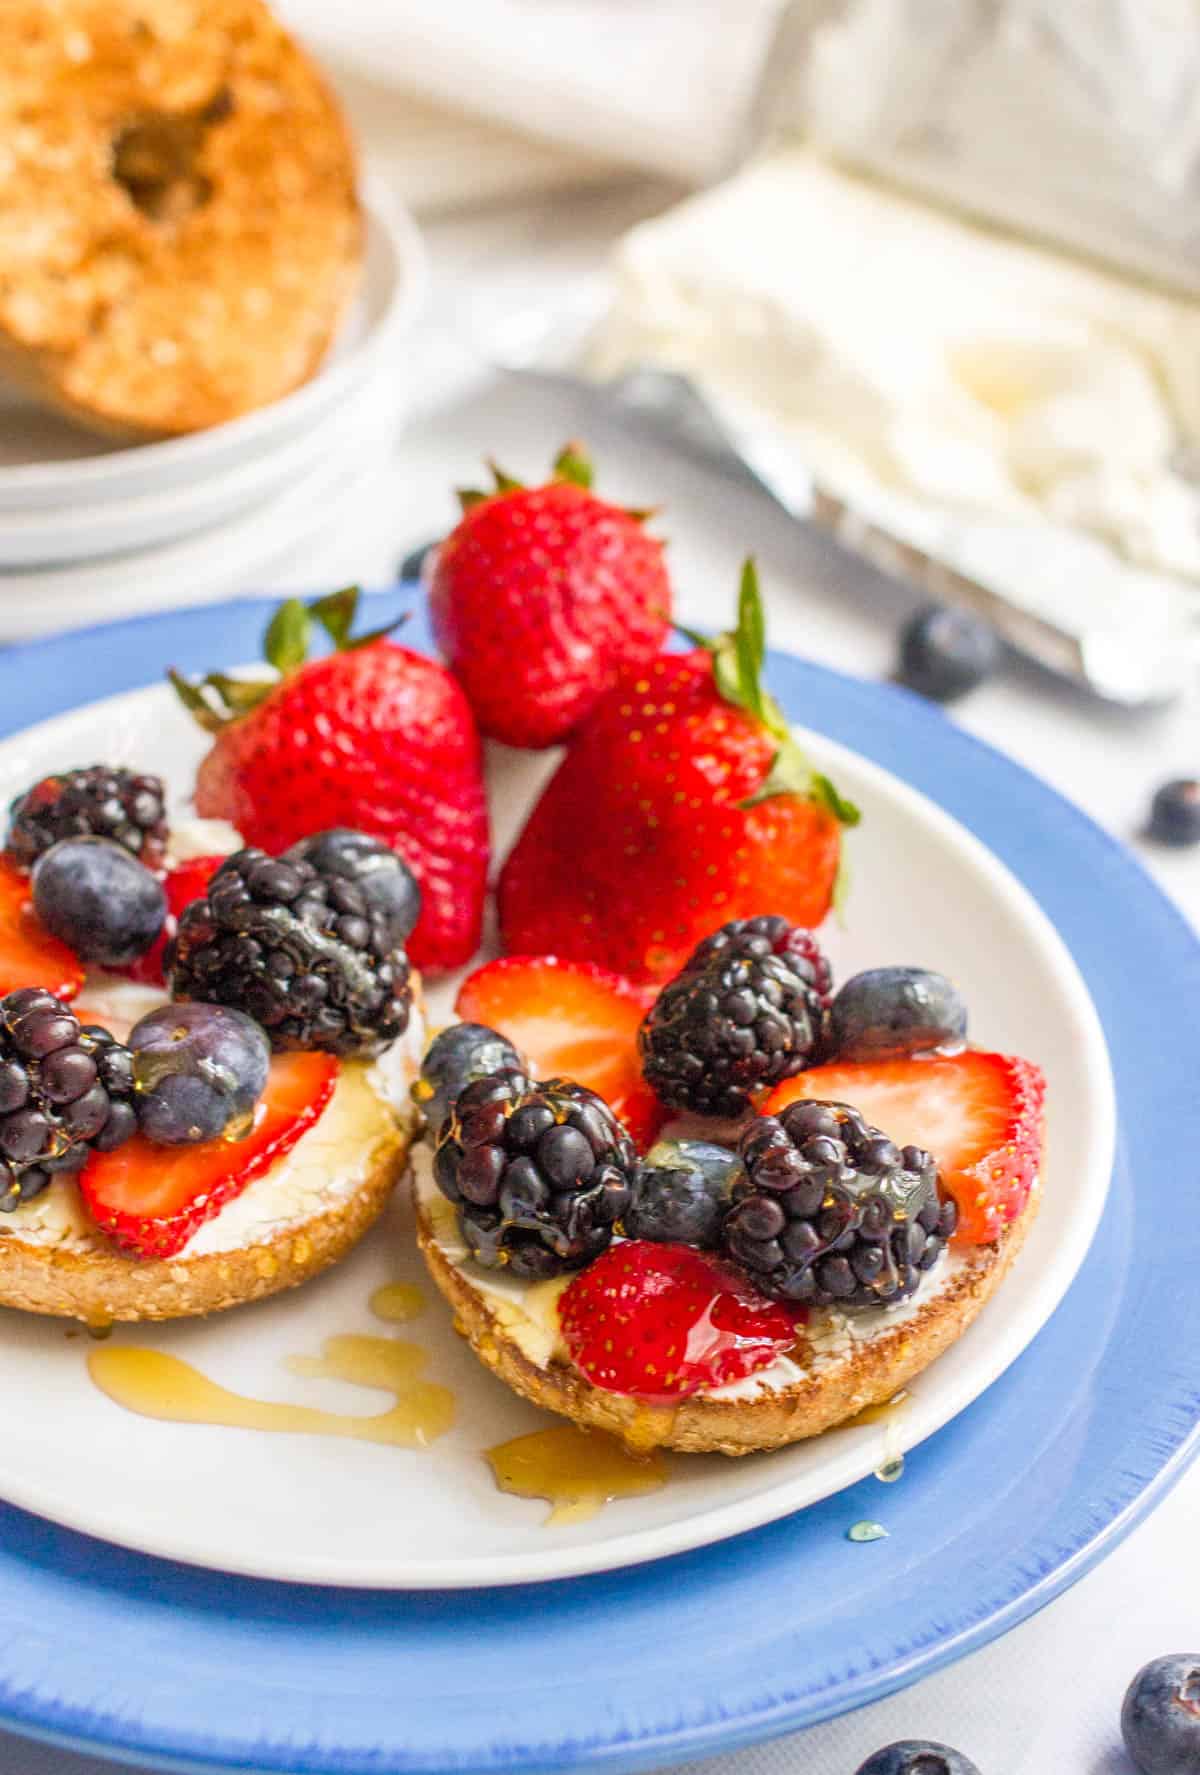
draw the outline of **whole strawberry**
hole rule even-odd
[[[428,970],[449,969],[465,963],[478,948],[489,862],[489,832],[479,736],[460,685],[439,663],[385,639],[385,631],[351,638],[358,595],[352,588],[306,606],[293,598],[280,607],[267,630],[263,650],[280,677],[253,684],[214,672],[195,685],[172,671],[171,680],[191,714],[216,737],[197,774],[195,804],[202,816],[228,819],[250,844],[274,854],[315,831],[348,826],[384,840],[405,858],[421,888],[422,910],[406,947],[413,963]],[[334,640],[336,652],[308,661],[308,641],[314,617]]]
[[[670,624],[671,594],[661,542],[646,533],[643,515],[602,501],[591,490],[591,464],[578,446],[568,446],[557,460],[552,481],[531,489],[496,471],[495,493],[463,493],[463,519],[437,551],[430,595],[434,631],[443,653],[464,687],[482,733],[513,746],[538,749],[560,742],[576,730],[624,667],[649,662],[660,649]]]
[[[858,823],[858,811],[804,761],[779,708],[760,683],[765,654],[762,608],[753,565],[744,570],[737,631],[683,654],[663,654],[643,668],[627,670],[594,710],[536,805],[499,878],[500,929],[506,949],[590,961],[636,980],[661,980],[678,972],[699,941],[728,920],[770,913],[807,928],[819,925],[832,904],[841,858],[841,827]]]

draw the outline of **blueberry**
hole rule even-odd
[[[415,926],[421,909],[421,893],[415,878],[404,860],[383,841],[349,828],[333,828],[298,841],[284,853],[285,860],[307,860],[324,875],[341,875],[358,884],[371,908],[386,916],[394,946],[402,947]]]
[[[734,1183],[744,1175],[745,1167],[736,1154],[715,1143],[684,1140],[657,1142],[634,1174],[631,1203],[624,1218],[624,1229],[630,1238],[685,1244],[711,1250],[719,1244],[722,1221],[730,1202]]]
[[[52,846],[36,863],[32,875],[33,905],[42,924],[82,959],[110,966],[124,966],[146,952],[159,937],[166,914],[166,899],[161,882],[121,844],[98,836],[65,839]]]
[[[1200,1654],[1162,1656],[1145,1665],[1136,1675],[1125,1696],[1120,1718],[1125,1747],[1141,1775],[1200,1775]]]
[[[942,974],[920,968],[892,966],[866,970],[845,981],[832,1002],[829,1021],[829,1050],[837,1059],[863,1061],[922,1053],[961,1045],[966,1037],[967,1008],[955,985]]]
[[[963,610],[932,605],[919,610],[901,630],[898,678],[908,687],[933,700],[947,702],[960,697],[992,675],[1000,660],[1000,645],[996,633],[986,622]]]
[[[137,1022],[129,1037],[139,1125],[148,1138],[163,1145],[183,1145],[238,1133],[250,1116],[267,1083],[271,1047],[264,1031],[248,1015],[227,1007],[198,1002],[163,1005]]]
[[[427,558],[436,546],[436,541],[427,540],[413,547],[400,561],[397,568],[397,578],[403,581],[418,580],[422,578]]]
[[[980,1775],[977,1766],[960,1752],[942,1744],[926,1741],[906,1740],[894,1743],[876,1752],[860,1766],[857,1775]]]
[[[464,1022],[450,1025],[436,1036],[426,1052],[415,1094],[424,1110],[430,1128],[436,1132],[442,1126],[455,1100],[464,1088],[473,1081],[501,1071],[522,1069],[522,1062],[512,1044],[494,1030],[474,1023]]]
[[[1200,779],[1175,779],[1162,784],[1153,797],[1147,831],[1150,838],[1167,845],[1183,848],[1200,842]]]

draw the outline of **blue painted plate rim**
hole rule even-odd
[[[1073,1499],[1078,1534],[1039,1575],[1019,1570],[1010,1596],[975,1619],[965,1607],[930,1640],[806,1695],[786,1695],[773,1704],[633,1735],[612,1730],[605,1740],[570,1738],[521,1761],[494,1745],[467,1762],[396,1741],[369,1754],[331,1745],[303,1754],[287,1742],[288,1722],[280,1719],[276,1746],[224,1736],[178,1721],[173,1730],[91,1714],[86,1703],[48,1697],[0,1672],[0,1722],[29,1736],[166,1770],[271,1769],[344,1775],[405,1770],[603,1767],[641,1768],[719,1751],[798,1728],[869,1702],[955,1660],[1012,1627],[1060,1594],[1116,1546],[1162,1497],[1200,1450],[1200,1393],[1160,1399],[1162,1414],[1172,1414],[1172,1435],[1159,1434],[1139,1474],[1130,1461],[1123,1494],[1097,1500],[1104,1519],[1089,1514],[1089,1499]],[[1073,856],[1078,844],[1093,851],[1120,892],[1141,902],[1182,973],[1197,973],[1200,945],[1191,927],[1126,848],[1038,777],[947,720],[942,712],[896,688],[860,680],[788,655],[776,655],[775,666],[796,673],[849,707],[871,709],[943,743],[925,748],[927,761],[946,752],[1005,775],[1039,801],[1061,830],[1063,855]],[[105,624],[25,644],[0,656],[0,688],[15,692],[14,705],[38,703],[13,719],[0,715],[0,728],[8,734],[98,695],[113,694],[146,681],[144,668],[110,667],[112,645],[131,632],[164,637],[158,664],[176,643],[185,649],[200,635],[219,656],[223,625],[263,618],[276,601],[246,598]],[[77,647],[90,665],[86,698],[71,694],[69,673],[46,683],[45,661],[58,664]],[[641,1582],[652,1583],[662,1568],[703,1555],[682,1555],[636,1568]],[[1015,857],[999,853],[1040,902],[1045,903]],[[913,785],[953,812],[937,785],[918,779]],[[100,640],[110,650],[102,673],[88,648]],[[71,1537],[101,1563],[110,1549]],[[229,1580],[232,1601],[239,1586],[263,1590],[255,1580]],[[290,1634],[282,1628],[272,1636],[275,1652],[285,1648]],[[147,1572],[174,1570],[167,1563],[146,1559]],[[724,1545],[727,1549],[769,1531],[757,1530]],[[604,1580],[571,1580],[577,1592]],[[860,742],[864,756],[888,763]],[[530,1597],[559,1586],[532,1587]]]

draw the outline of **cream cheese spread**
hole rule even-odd
[[[615,304],[592,347],[588,370],[606,377],[647,362],[688,373],[734,413],[756,416],[826,488],[933,553],[945,551],[965,521],[1009,527],[1036,556],[1058,537],[1097,540],[1144,569],[1200,577],[1200,508],[1194,486],[1175,472],[1176,457],[1200,446],[1200,306],[938,209],[836,165],[811,148],[778,151],[734,179],[631,231],[618,254]]]

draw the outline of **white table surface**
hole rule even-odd
[[[670,192],[633,187],[431,227],[435,274],[429,320],[406,348],[406,365],[419,364],[424,406],[397,444],[388,489],[390,514],[364,528],[373,539],[364,547],[353,524],[279,574],[279,585],[312,590],[352,578],[386,584],[405,550],[453,521],[452,487],[476,480],[482,455],[494,454],[520,476],[536,477],[567,437],[584,432],[598,460],[601,490],[638,505],[661,504],[682,619],[697,626],[722,627],[731,613],[738,563],[755,552],[768,596],[771,642],[868,678],[890,670],[896,628],[914,600],[844,560],[757,497],[645,440],[617,430],[560,393],[488,372],[461,345],[460,315],[552,303],[602,262],[608,244],[628,221],[669,199]],[[850,1775],[873,1749],[902,1736],[941,1738],[972,1755],[984,1775],[1132,1775],[1116,1727],[1124,1685],[1142,1662],[1159,1653],[1200,1649],[1196,1548],[1200,1541],[1200,1465],[1103,1565],[1039,1615],[972,1657],[887,1701],[795,1737],[699,1765],[712,1775]],[[1151,789],[1166,776],[1200,771],[1198,702],[1141,717],[1110,710],[1032,670],[1015,666],[960,705],[952,717],[1054,784],[1111,831],[1135,843]],[[0,1775],[113,1775],[113,1764],[0,1737]],[[1145,864],[1194,921],[1200,922],[1200,854],[1167,853],[1138,845]]]

